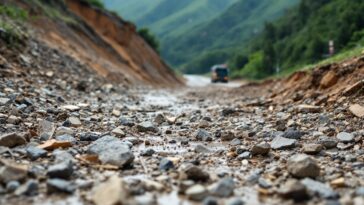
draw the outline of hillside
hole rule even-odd
[[[278,71],[285,72],[304,66],[303,65],[315,63],[325,58],[329,57],[329,41],[334,41],[334,52],[338,53],[358,47],[362,47],[364,40],[364,18],[361,12],[364,8],[364,2],[360,1],[349,1],[335,0],[331,1],[325,0],[306,0],[277,21],[271,24],[267,24],[261,36],[256,39],[251,45],[250,56],[250,62],[244,68],[239,71],[242,76],[257,78],[265,77],[273,74]]]

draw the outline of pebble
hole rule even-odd
[[[16,133],[7,133],[9,134],[4,134],[0,136],[0,146],[9,147],[11,148],[14,147],[21,145],[23,145],[27,143],[25,138],[22,136]]]
[[[336,137],[339,141],[345,143],[349,143],[354,141],[354,135],[350,133],[344,132],[340,132]]]
[[[294,139],[290,139],[278,136],[274,138],[271,143],[271,148],[274,149],[280,150],[281,149],[285,149],[294,148],[296,144],[296,140]]]
[[[253,146],[251,150],[251,154],[254,155],[267,155],[269,152],[271,148],[269,144],[265,142],[263,143],[261,143]]]
[[[326,136],[320,136],[318,140],[318,144],[319,143],[325,147],[325,148],[330,149],[335,148],[337,146],[338,142],[336,139]]]
[[[155,133],[159,132],[159,129],[150,122],[145,122],[138,124],[136,127],[137,131],[142,132],[150,132]]]
[[[95,205],[109,205],[126,204],[130,204],[126,202],[129,195],[129,190],[128,192],[127,186],[122,179],[115,175],[111,176],[106,182],[100,184],[93,189],[91,198]]]
[[[30,196],[34,196],[38,194],[38,190],[39,186],[38,182],[34,180],[28,180],[26,183],[21,186],[15,191],[15,195],[21,196],[20,195]]]
[[[205,198],[202,203],[204,205],[218,205],[218,202],[216,198],[209,196]]]
[[[295,140],[301,139],[301,138],[304,134],[303,132],[296,130],[289,130],[285,132],[284,132],[282,137],[290,139],[297,139]]]
[[[206,182],[210,177],[208,173],[204,171],[200,168],[197,166],[190,164],[186,164],[181,168],[181,172],[187,176],[187,179],[192,180],[198,182]]]
[[[160,162],[159,166],[160,170],[165,171],[167,171],[171,169],[174,169],[174,165],[173,161],[170,160],[166,158],[163,158]]]
[[[70,178],[72,175],[74,170],[73,169],[73,165],[72,161],[68,160],[65,160],[65,161],[55,165],[50,166],[47,171],[47,175],[51,178],[55,178],[66,179]]]
[[[203,145],[199,144],[195,146],[194,151],[197,153],[209,153],[212,151],[210,149]]]
[[[226,204],[227,205],[245,205],[245,203],[242,199],[238,198],[235,198],[228,200]]]
[[[303,152],[307,154],[313,154],[311,155],[318,154],[320,151],[321,153],[321,151],[323,147],[321,144],[304,144],[303,147]]]
[[[17,181],[9,181],[6,185],[6,191],[9,193],[11,193],[15,191],[20,185],[21,184]]]
[[[83,126],[82,125],[82,124],[79,118],[75,117],[71,116],[73,117],[69,117],[68,120],[68,122],[70,127],[75,127],[75,128]]]
[[[338,197],[338,194],[335,192],[327,185],[318,181],[308,178],[304,178],[306,179],[301,180],[301,183],[310,191],[317,194],[321,197],[327,199],[334,199]]]
[[[36,160],[42,157],[46,157],[47,155],[47,151],[43,149],[37,147],[31,146],[30,146],[26,148],[26,152],[28,157],[32,160]]]
[[[111,133],[116,136],[119,137],[125,137],[126,136],[124,130],[123,132],[122,127],[118,127],[114,129],[113,129]]]
[[[295,177],[301,178],[310,177],[316,177],[320,175],[320,168],[315,160],[308,156],[309,155],[301,154],[297,154],[291,157],[290,157],[287,163],[287,168],[290,173]]]
[[[289,179],[283,186],[279,191],[279,193],[282,197],[290,199],[292,199],[296,202],[304,201],[305,200],[309,199],[309,195],[307,191],[305,186],[299,181],[294,179]]]
[[[195,135],[196,140],[203,141],[211,141],[213,140],[210,134],[210,132],[209,134],[206,130],[202,129],[199,129]]]
[[[5,184],[6,184],[11,181],[21,181],[27,177],[28,169],[29,168],[25,165],[23,165],[12,163],[8,163],[6,164],[1,166],[0,169],[0,184],[1,182]]]
[[[205,199],[208,195],[208,190],[203,186],[199,184],[197,184],[187,189],[185,193],[188,198],[188,199],[196,201],[201,201]]]
[[[222,179],[218,182],[212,185],[211,189],[209,189],[210,193],[215,196],[218,197],[225,197],[223,198],[229,197],[233,195],[235,186],[234,184],[234,180],[231,178],[225,178],[223,179]]]
[[[47,182],[47,192],[48,194],[57,193],[64,193],[71,194],[75,191],[76,187],[70,182],[62,179],[58,179],[56,178],[54,179],[48,179]]]
[[[225,131],[223,132],[222,132],[220,137],[222,141],[230,141],[234,139],[235,137],[234,133],[229,131]]]

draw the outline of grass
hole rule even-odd
[[[36,4],[45,14],[47,16],[53,19],[60,20],[66,23],[71,24],[77,24],[77,21],[71,17],[67,16],[62,14],[61,11],[56,8],[41,2],[40,0],[32,0],[34,4]]]
[[[1,5],[0,8],[0,39],[4,41],[6,45],[12,47],[16,47],[21,44],[21,43],[26,36],[25,32],[17,25],[19,25],[28,19],[28,12],[18,7],[7,5]]]

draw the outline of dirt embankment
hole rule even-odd
[[[100,75],[114,82],[133,85],[174,86],[182,84],[182,80],[175,76],[174,72],[167,66],[159,56],[137,33],[134,25],[121,19],[117,16],[108,12],[94,7],[82,0],[67,0],[64,4],[59,1],[52,0],[43,2],[45,8],[40,8],[33,4],[26,1],[19,0],[25,7],[30,10],[30,14],[38,17],[31,21],[35,29],[36,36],[53,48],[59,49],[96,71]],[[46,15],[48,13],[55,15],[53,19]]]

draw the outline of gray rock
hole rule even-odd
[[[38,129],[39,135],[41,139],[42,140],[46,140],[50,139],[53,135],[56,129],[55,124],[52,122],[45,120],[41,120],[38,125]]]
[[[210,197],[205,198],[202,203],[204,205],[218,205],[218,202],[216,198],[212,197],[208,196]]]
[[[204,182],[208,181],[210,177],[209,174],[197,166],[196,166],[192,164],[184,164],[181,168],[181,172],[183,172],[187,177],[187,179],[195,181],[199,181]]]
[[[229,201],[225,204],[228,205],[245,205],[245,203],[242,199],[238,198],[235,198],[228,200]]]
[[[65,135],[65,134],[73,136],[74,134],[74,132],[72,128],[64,127],[58,127],[55,132],[55,136]]]
[[[116,138],[112,136],[105,136],[95,141],[88,146],[87,152],[91,154],[97,154],[99,157],[100,161],[104,164],[109,164],[117,166],[122,167],[130,165],[133,161],[134,160],[134,156],[128,145],[117,138]]]
[[[57,178],[66,179],[70,178],[73,173],[73,165],[72,161],[68,160],[65,161],[55,165],[50,166],[47,171],[47,175],[51,178]]]
[[[201,201],[205,199],[208,195],[208,190],[203,186],[199,184],[197,184],[187,189],[185,193],[188,198],[188,199],[196,201]]]
[[[271,144],[271,148],[274,149],[278,150],[285,149],[294,148],[296,144],[296,140],[294,139],[290,139],[282,137],[278,137],[280,136],[276,137],[272,140]]]
[[[32,160],[37,160],[39,158],[48,156],[47,155],[47,151],[43,149],[37,147],[31,146],[30,146],[26,148],[26,152],[28,157]]]
[[[243,142],[239,139],[236,138],[234,139],[230,142],[230,145],[235,146],[243,144],[241,143]]]
[[[251,151],[252,155],[267,155],[269,152],[271,148],[269,144],[264,142],[265,143],[261,143],[253,146]]]
[[[159,129],[150,122],[145,122],[138,124],[136,127],[136,128],[138,131],[139,132],[150,132],[155,133],[159,132]]]
[[[39,185],[37,181],[33,180],[29,180],[23,185],[18,188],[15,192],[15,194],[19,196],[21,195],[30,196],[34,196],[38,194],[38,189]]]
[[[166,118],[165,117],[162,113],[158,113],[154,119],[154,121],[155,123],[160,125],[161,124],[165,122],[166,122]]]
[[[209,134],[206,130],[202,129],[199,129],[195,135],[196,140],[203,141],[212,141],[212,136],[211,138],[210,132]]]
[[[335,148],[337,146],[338,142],[336,139],[326,136],[320,136],[318,140],[318,143],[324,146],[325,148],[330,149]]]
[[[76,141],[76,139],[72,136],[68,134],[63,134],[65,135],[60,135],[55,137],[56,140],[60,141],[64,141],[71,142],[73,145]]]
[[[67,120],[70,126],[70,127],[74,127],[76,128],[82,126],[82,124],[79,118],[72,116],[67,119],[69,120]]]
[[[320,168],[314,159],[313,159],[307,155],[303,154],[297,154],[291,157],[290,157],[287,163],[288,165],[288,171],[295,177],[301,178],[310,177],[316,177],[320,175]]]
[[[120,120],[121,125],[130,127],[134,126],[134,122],[130,119],[124,117],[120,117],[119,122]]]
[[[336,137],[339,141],[345,143],[349,143],[354,141],[354,135],[350,133],[344,132],[340,132]]]
[[[169,169],[174,169],[174,165],[172,161],[166,158],[163,158],[160,162],[159,167],[161,170],[166,171],[171,170]]]
[[[338,194],[334,191],[331,188],[331,187],[318,181],[316,181],[310,178],[306,178],[300,181],[304,186],[305,184],[306,189],[315,194],[317,194],[321,197],[327,199],[333,199],[338,198]]]
[[[297,130],[288,130],[284,132],[283,135],[284,138],[294,139],[299,140],[297,139],[301,139],[301,138],[304,134],[305,133]]]
[[[212,151],[205,146],[200,144],[198,145],[196,145],[196,147],[194,149],[195,152],[198,153],[209,153]]]
[[[237,156],[238,161],[239,160],[248,159],[251,157],[251,153],[247,151],[246,151],[241,154]]]
[[[6,191],[9,193],[11,193],[15,191],[20,185],[21,184],[17,181],[9,181],[6,185]]]
[[[321,152],[321,151],[323,147],[321,144],[304,144],[303,147],[303,152],[307,154],[316,154],[320,152]]]
[[[155,152],[155,150],[151,148],[149,148],[147,149],[142,151],[140,155],[143,156],[152,156]]]
[[[28,173],[27,167],[23,165],[11,164],[8,164],[0,166],[0,184],[1,182],[5,184],[6,184],[11,181],[21,181],[27,177],[27,173]]]
[[[221,137],[220,137],[222,141],[230,141],[234,139],[235,137],[234,133],[229,131],[225,131],[221,133]]]
[[[234,180],[231,178],[227,178],[223,179],[213,185],[212,184],[212,188],[210,191],[211,194],[218,197],[229,197],[233,195],[235,186],[234,184]]]
[[[17,146],[26,144],[26,139],[22,136],[16,133],[7,133],[9,134],[5,134],[1,136],[0,137],[0,146],[8,147],[12,148]]]
[[[288,199],[292,199],[296,202],[298,202],[306,200],[309,198],[309,195],[305,186],[299,181],[294,179],[291,179],[287,181],[279,191],[279,194],[283,197]]]
[[[10,101],[10,99],[8,98],[0,97],[0,106],[2,106],[8,104]]]
[[[72,194],[75,190],[76,187],[70,182],[62,179],[49,179],[47,182],[47,192],[48,194],[57,193],[65,193]]]

